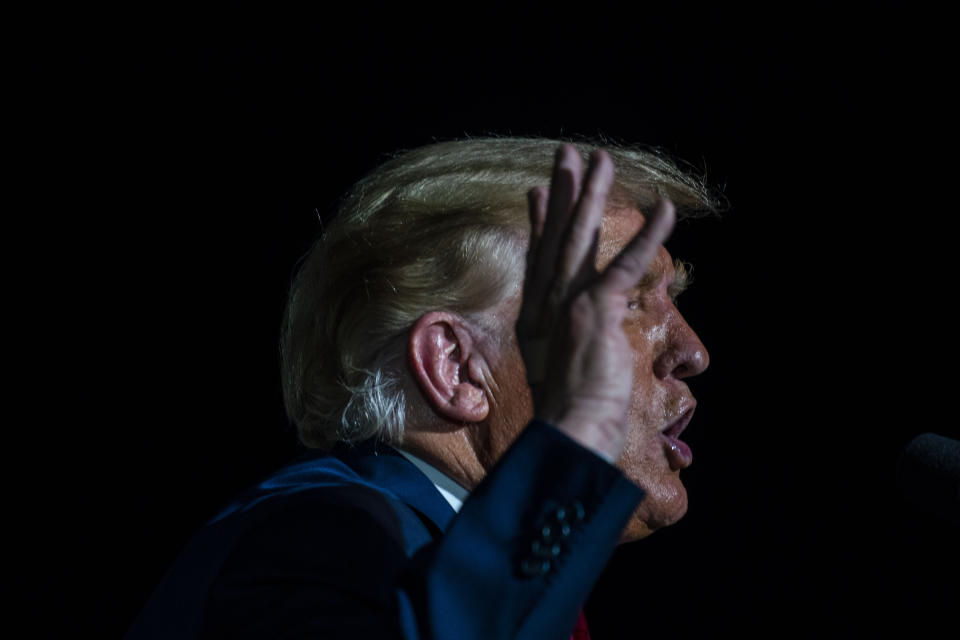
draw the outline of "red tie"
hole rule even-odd
[[[581,608],[571,636],[571,640],[591,640],[583,610]]]

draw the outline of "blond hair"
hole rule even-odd
[[[483,311],[501,303],[522,277],[525,245],[529,229],[526,194],[532,187],[549,184],[555,152],[561,140],[514,138],[482,138],[439,143],[400,153],[361,179],[346,196],[333,219],[307,254],[292,284],[281,336],[282,379],[287,413],[305,446],[328,449],[338,442],[356,443],[375,436],[389,443],[401,443],[407,409],[404,354],[408,330],[426,311],[445,310],[468,316],[484,325]],[[664,195],[674,201],[681,216],[716,210],[720,202],[699,179],[657,151],[604,144],[617,167],[613,199],[646,210]],[[600,144],[572,143],[584,157]]]

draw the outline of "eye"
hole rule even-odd
[[[640,301],[636,299],[633,299],[628,301],[627,305],[629,310],[636,310],[640,308]]]

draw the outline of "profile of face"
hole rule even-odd
[[[625,447],[616,465],[632,481],[645,490],[646,495],[624,530],[621,542],[643,538],[659,528],[674,523],[686,513],[688,496],[678,473],[691,463],[691,451],[678,437],[693,415],[697,403],[684,380],[705,371],[709,361],[706,349],[674,304],[678,284],[672,258],[662,246],[655,260],[631,296],[630,311],[623,327],[633,350],[633,394],[627,417],[630,428]],[[525,373],[519,353],[515,348],[491,373],[498,384],[488,387],[488,394],[503,396],[491,404],[501,409],[490,413],[488,425],[489,440],[485,443],[491,462],[500,456],[533,416],[533,409],[529,397],[522,400],[499,391],[525,387]],[[637,209],[610,209],[602,222],[596,267],[601,270],[621,251],[643,225],[644,218]]]
[[[630,429],[626,445],[617,464],[627,477],[648,493],[624,531],[623,541],[639,539],[659,528],[674,523],[686,513],[687,495],[678,473],[693,460],[689,448],[678,436],[692,418],[696,402],[684,380],[702,372],[708,367],[709,359],[706,349],[674,304],[674,298],[679,292],[673,262],[665,248],[661,247],[656,258],[634,292],[624,330],[632,346],[634,359],[633,394],[628,411]],[[598,262],[601,269],[623,248],[642,226],[643,218],[639,211],[627,209],[607,213],[602,226]]]

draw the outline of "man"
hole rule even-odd
[[[662,246],[679,206],[683,212],[713,207],[704,187],[655,154],[616,148],[592,153],[584,170],[587,149],[548,140],[484,139],[437,144],[400,155],[360,180],[303,264],[292,289],[283,336],[283,372],[287,409],[310,453],[241,496],[197,535],[145,609],[129,637],[565,638],[586,631],[578,610],[618,542],[636,540],[682,517],[687,496],[677,474],[692,461],[689,447],[679,439],[696,406],[684,380],[706,369],[708,353],[673,304],[687,277]]]

